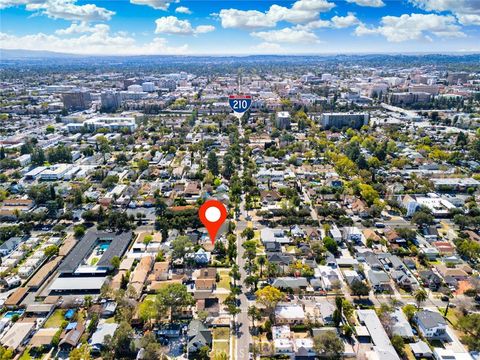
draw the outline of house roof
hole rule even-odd
[[[199,270],[199,274],[197,278],[198,279],[214,279],[216,278],[217,270],[216,268],[204,268]]]
[[[0,245],[0,250],[10,251],[14,249],[22,240],[20,237],[12,237],[1,244]]]
[[[114,323],[103,323],[98,326],[96,331],[93,333],[89,342],[90,344],[95,345],[103,345],[105,337],[108,335],[113,336],[118,326],[118,324]]]
[[[413,353],[416,354],[420,355],[423,354],[432,354],[432,352],[429,346],[423,341],[417,341],[419,342],[409,344]]]
[[[301,318],[302,320],[305,316],[305,313],[302,307],[302,306],[294,304],[280,304],[276,306],[275,311],[275,315],[277,318],[288,319],[296,319]]]
[[[441,325],[446,326],[447,324],[445,320],[441,314],[437,312],[427,310],[424,310],[417,312],[415,316],[418,322],[421,322],[424,328],[432,328],[436,327],[441,326]]]
[[[19,304],[24,298],[28,292],[29,288],[25,287],[20,287],[11,294],[7,299],[4,304],[6,306],[15,306]]]
[[[282,277],[284,278],[279,278],[275,279],[272,285],[273,286],[279,288],[290,288],[295,289],[308,286],[308,282],[306,278],[302,277]]]
[[[73,347],[77,345],[81,337],[85,330],[85,327],[83,323],[77,322],[74,327],[70,328],[67,325],[67,327],[62,334],[62,339],[59,344],[60,345],[67,344]]]
[[[112,268],[111,262],[112,258],[116,256],[121,257],[126,250],[132,238],[132,231],[129,231],[120,233],[104,232],[90,229],[80,241],[78,241],[73,249],[65,258],[58,270],[63,273],[70,273],[74,272],[86,257],[93,249],[99,238],[100,239],[111,239],[109,246],[98,262],[96,266],[101,267]]]
[[[104,283],[107,277],[58,277],[53,283],[50,287],[50,291],[82,291],[87,290],[96,291],[100,290]]]
[[[213,289],[213,288],[215,284],[215,279],[199,279],[195,280],[195,287],[198,289]]]
[[[273,253],[274,254],[267,254],[268,256],[268,261],[272,263],[278,263],[284,265],[289,265],[293,260],[293,256],[289,255]]]
[[[29,343],[31,347],[36,347],[45,346],[50,344],[54,336],[60,328],[42,328],[37,331],[33,336]]]
[[[197,320],[192,320],[188,327],[188,338],[189,336],[188,348],[191,350],[199,349],[201,346],[208,345],[212,343],[212,335],[209,329],[205,327],[205,326],[201,321]]]
[[[357,315],[361,323],[363,323],[367,328],[372,340],[376,352],[382,353],[382,359],[394,359],[398,360],[400,359],[397,354],[392,345],[388,336],[375,311],[369,309],[367,310],[357,310]]]
[[[388,275],[383,271],[379,271],[369,270],[368,273],[368,278],[370,282],[374,285],[378,285],[382,284],[389,283],[390,279]]]
[[[15,322],[12,326],[2,338],[1,337],[0,343],[7,348],[11,348],[15,350],[19,347],[34,328],[35,324],[34,322]]]
[[[396,309],[391,316],[392,320],[394,320],[394,324],[392,328],[392,331],[394,335],[398,335],[404,338],[413,338],[414,336],[412,329],[406,317],[400,309]]]
[[[366,239],[371,239],[374,241],[378,242],[382,239],[381,238],[374,230],[368,228],[363,230],[363,234]]]

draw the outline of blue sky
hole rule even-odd
[[[359,53],[465,52],[480,52],[480,0],[299,0],[295,1],[243,0],[212,1],[164,0],[111,0],[107,1],[77,0],[0,0],[1,17],[0,30],[0,47],[11,49],[45,50],[80,54],[129,55],[152,54],[298,54]]]

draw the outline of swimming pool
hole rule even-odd
[[[9,311],[4,314],[4,318],[10,319],[15,315],[21,316],[24,312],[24,310],[18,310],[16,311]]]
[[[100,244],[99,246],[99,250],[100,249],[104,251],[107,250],[110,244]]]

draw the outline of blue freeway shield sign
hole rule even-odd
[[[239,113],[242,114],[246,112],[251,106],[252,102],[252,98],[251,95],[230,95],[229,98],[229,104],[232,109],[235,113]]]

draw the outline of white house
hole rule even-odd
[[[416,313],[414,319],[417,324],[419,329],[423,336],[429,339],[441,339],[446,337],[446,333],[447,325],[446,321],[440,313],[428,310],[423,310]]]
[[[305,318],[305,313],[302,306],[294,304],[279,304],[275,309],[275,319],[278,324],[302,324]]]

